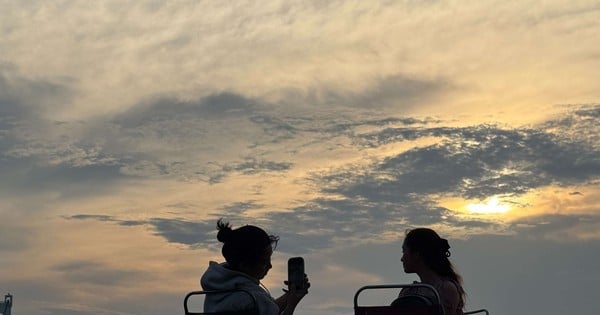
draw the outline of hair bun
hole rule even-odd
[[[222,243],[226,243],[230,241],[233,233],[233,231],[229,222],[219,219],[217,223],[217,228],[219,231],[217,235],[217,239]]]

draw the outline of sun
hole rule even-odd
[[[509,205],[501,204],[496,196],[489,199],[486,204],[469,204],[465,207],[472,213],[483,214],[500,214],[508,212],[510,209]]]

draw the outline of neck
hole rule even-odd
[[[441,277],[432,270],[428,268],[424,268],[424,269],[417,272],[418,275],[422,283],[431,284],[429,285],[434,285],[440,281],[441,281]]]

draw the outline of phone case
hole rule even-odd
[[[305,273],[304,266],[304,259],[301,257],[293,257],[288,260],[288,285],[291,289],[291,286],[295,286],[296,289],[302,289],[304,278]]]

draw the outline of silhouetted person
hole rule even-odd
[[[292,315],[296,306],[307,293],[310,286],[306,275],[302,290],[291,289],[275,300],[266,289],[261,286],[260,280],[264,278],[272,267],[271,262],[271,257],[279,237],[267,234],[263,229],[249,224],[232,230],[230,223],[219,220],[217,224],[218,233],[217,239],[223,243],[222,252],[226,262],[222,263],[211,261],[208,268],[201,278],[201,285],[204,290],[219,290],[242,289],[250,292],[256,300],[260,315]],[[204,304],[204,312],[213,312],[238,311],[253,308],[253,303],[250,297],[242,292],[235,292],[224,295],[207,295]]]
[[[446,315],[462,315],[465,299],[465,292],[462,286],[462,278],[454,269],[453,265],[449,260],[450,255],[449,251],[450,247],[447,240],[440,237],[435,231],[425,228],[416,228],[408,232],[402,245],[403,255],[401,259],[405,273],[415,273],[419,276],[421,283],[428,284],[434,287],[438,292]],[[401,290],[399,298],[410,295],[421,295],[433,299],[433,293],[429,290],[425,288],[406,288]]]

